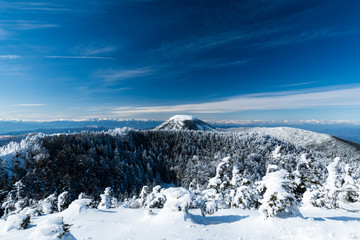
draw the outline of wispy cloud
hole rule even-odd
[[[120,70],[106,70],[95,73],[95,77],[97,77],[103,79],[105,83],[111,84],[115,82],[122,81],[122,80],[138,78],[148,76],[154,74],[155,70],[154,68],[150,67],[141,67],[143,68],[128,69]]]
[[[130,90],[135,89],[131,87],[125,87],[123,88],[118,88],[112,89],[112,91],[119,92]]]
[[[0,27],[11,30],[21,30],[19,31],[26,30],[31,30],[49,28],[55,28],[60,27],[56,24],[51,24],[39,21],[27,20],[3,20],[1,21],[0,22]]]
[[[300,109],[326,107],[339,107],[360,106],[360,87],[351,88],[335,90],[331,89],[326,90],[322,89],[310,89],[303,91],[293,91],[273,92],[249,95],[245,95],[229,98],[224,100],[194,104],[167,105],[163,106],[130,107],[122,107],[113,109],[112,114],[122,115],[152,113],[228,113],[249,110],[267,110],[290,109]]]
[[[152,57],[157,56],[167,59],[176,59],[184,56],[193,58],[194,56],[215,49],[220,49],[223,53],[226,49],[236,51],[236,49],[250,48],[270,48],[283,46],[306,42],[318,39],[323,39],[352,34],[360,32],[359,24],[334,24],[326,23],[319,13],[319,5],[324,9],[328,8],[327,3],[301,4],[301,1],[277,1],[269,2],[253,1],[253,3],[245,4],[241,4],[240,10],[244,11],[243,14],[239,13],[235,20],[239,22],[236,24],[230,21],[225,23],[214,23],[211,27],[211,31],[207,32],[199,31],[199,33],[190,37],[180,38],[176,41],[165,42],[156,48],[150,50],[148,54]],[[184,15],[178,14],[182,17],[177,21],[184,21]],[[201,11],[198,13],[190,12],[192,14],[202,15]],[[306,21],[301,21],[298,19],[306,19]],[[235,13],[228,9],[231,14]],[[313,24],[306,24],[307,21]],[[199,9],[194,8],[194,10],[199,11]]]
[[[42,11],[65,11],[70,10],[58,4],[51,3],[45,2],[16,2],[0,1],[0,10],[4,11],[5,10],[23,10]]]
[[[305,82],[292,84],[280,85],[277,87],[288,87],[297,86],[308,85],[320,82],[318,81],[312,81],[310,82]]]
[[[0,60],[12,60],[17,59],[22,57],[18,55],[17,55],[0,55]]]
[[[14,106],[19,107],[40,107],[48,105],[46,104],[17,104]]]
[[[244,60],[232,61],[228,61],[216,63],[212,64],[214,65],[209,65],[209,68],[214,68],[231,67],[245,65],[254,60],[255,59],[242,59]]]
[[[78,47],[79,51],[81,55],[90,56],[101,54],[109,53],[114,52],[118,50],[118,47],[114,46],[106,46],[104,47]]]
[[[97,59],[112,60],[116,58],[113,58],[109,57],[93,56],[47,56],[44,58],[55,59]]]
[[[82,95],[85,96],[87,96],[99,93],[106,93],[117,92],[121,92],[133,89],[134,88],[129,87],[117,88],[113,88],[111,87],[109,88],[102,86],[94,88],[90,88],[85,86],[81,86],[74,89]]]

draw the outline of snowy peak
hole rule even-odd
[[[190,120],[188,121],[200,120],[195,117],[188,115],[176,115],[172,117],[168,120],[181,121],[185,121]]]
[[[175,115],[154,129],[159,130],[192,130],[211,131],[215,131],[213,127],[210,125],[204,122],[203,121],[192,116],[186,115]]]

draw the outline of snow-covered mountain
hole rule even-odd
[[[215,131],[213,127],[203,121],[192,116],[186,115],[175,115],[168,120],[163,123],[155,128],[155,130],[192,130],[211,131]]]

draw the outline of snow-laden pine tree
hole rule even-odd
[[[240,174],[239,166],[234,164],[232,172],[232,178],[230,182],[231,186],[230,195],[231,206],[234,207],[238,207],[244,209],[251,209],[256,208],[258,207],[258,203],[259,197],[256,190],[253,188],[251,182]]]
[[[42,212],[46,214],[50,214],[56,211],[57,209],[57,198],[56,193],[53,193],[46,198],[40,202]]]
[[[166,201],[166,197],[162,192],[161,186],[159,185],[158,185],[154,187],[152,191],[148,194],[144,203],[144,206],[148,208],[163,208],[164,205]]]
[[[359,190],[360,190],[354,178],[353,177],[353,170],[348,163],[345,166],[345,171],[344,182],[342,186],[338,198],[339,196],[339,200],[340,200],[347,203],[351,202],[355,202],[359,200]]]
[[[188,211],[192,206],[194,198],[194,194],[191,191],[181,187],[174,187],[170,188],[164,189],[160,192],[166,197],[166,201],[163,208],[162,212],[170,211],[171,212],[183,212],[187,214],[188,214]]]
[[[232,160],[231,157],[226,157],[221,160],[221,162],[217,165],[216,170],[216,174],[213,178],[209,179],[208,188],[212,188],[218,190],[216,191],[220,192],[230,185],[231,164]]]
[[[230,195],[231,193],[231,177],[232,173],[231,169],[232,161],[231,157],[224,157],[221,161],[216,168],[216,175],[212,178],[210,178],[208,182],[207,189],[204,193],[205,199],[207,203],[205,204],[210,207],[209,209],[209,213],[212,213],[215,205],[219,208],[230,208],[232,199]]]
[[[340,192],[341,184],[341,177],[339,167],[338,167],[340,159],[339,157],[336,157],[333,162],[332,162],[327,166],[328,176],[324,187],[325,193],[325,201],[328,206],[329,207],[334,209],[339,207],[338,202],[338,196]]]
[[[149,193],[149,187],[147,186],[143,186],[140,192],[138,200],[141,206],[144,206]]]
[[[112,207],[116,207],[114,206],[118,203],[116,203],[116,199],[113,196],[113,192],[111,188],[112,187],[109,187],[105,188],[104,194],[102,194],[100,195],[101,199],[101,201],[98,206],[98,209],[107,209]]]
[[[26,197],[25,190],[25,186],[21,181],[17,181],[13,186],[13,190],[12,190],[8,193],[6,198],[2,204],[1,203],[1,208],[4,209],[4,213],[3,217],[5,217],[12,212],[18,212],[28,205],[28,198]]]
[[[270,165],[267,172],[262,181],[263,187],[265,190],[262,201],[260,199],[261,205],[259,209],[260,213],[264,216],[265,220],[267,218],[278,216],[285,214],[297,214],[299,213],[296,199],[292,192],[292,189],[289,188],[290,183],[288,179],[289,174],[285,169],[277,170],[277,166]]]
[[[70,202],[70,196],[68,191],[65,191],[60,194],[59,193],[57,204],[58,212],[60,212],[64,210],[69,206]]]

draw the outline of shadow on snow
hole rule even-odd
[[[324,221],[328,220],[343,221],[347,222],[348,221],[359,221],[360,223],[360,218],[354,217],[340,216],[336,216],[338,217],[322,217],[324,218],[320,217],[307,217],[304,219],[309,219],[315,221]]]
[[[249,215],[245,216],[232,215],[220,216],[206,216],[205,218],[200,215],[195,215],[191,214],[191,218],[193,219],[195,223],[205,225],[214,225],[226,223],[231,223],[239,221],[248,217],[249,217]]]
[[[340,221],[359,221],[360,223],[360,218],[356,217],[355,217],[339,216],[337,217],[326,217],[326,219]]]

